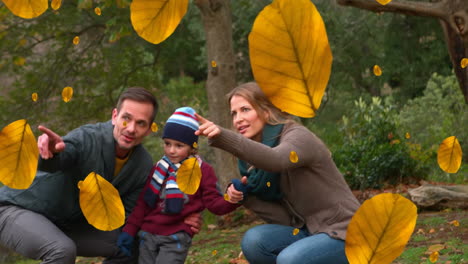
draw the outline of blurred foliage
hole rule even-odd
[[[398,112],[388,103],[383,103],[380,98],[374,96],[369,104],[362,99],[355,101],[355,106],[349,116],[343,116],[343,121],[341,127],[344,134],[344,141],[341,147],[334,151],[334,159],[344,175],[350,187],[356,189],[377,188],[381,187],[386,183],[394,184],[406,182],[419,175],[423,175],[422,172],[425,168],[420,168],[418,164],[409,154],[409,149],[404,136],[398,126]]]
[[[449,174],[444,172],[437,166],[432,166],[432,169],[425,178],[430,179],[440,179],[461,182],[468,180],[468,167],[466,163],[468,159],[468,107],[465,103],[456,78],[454,74],[446,76],[434,73],[429,81],[425,90],[422,96],[409,101],[402,109],[399,115],[399,119],[403,130],[409,132],[412,136],[409,141],[411,145],[411,155],[420,163],[433,164],[437,164],[437,150],[441,142],[446,138],[450,136],[456,136],[460,143],[463,153],[462,166],[456,174]]]
[[[0,2],[0,127],[25,117],[36,134],[37,124],[44,124],[62,135],[74,128],[85,123],[109,120],[120,91],[131,86],[144,86],[157,96],[161,106],[156,121],[161,131],[165,121],[175,108],[188,104],[206,116],[208,110],[204,82],[207,74],[205,36],[199,10],[191,0],[187,14],[172,36],[159,45],[153,45],[138,37],[131,26],[128,6],[131,0],[96,0],[92,1],[66,0],[58,11],[48,10],[38,18],[29,20],[16,17]],[[323,0],[313,0],[324,20],[333,54],[332,74],[321,106],[315,118],[301,120],[330,146],[332,152],[343,148],[344,139],[339,123],[343,115],[351,116],[355,110],[354,101],[361,98],[368,103],[373,96],[393,97],[392,105],[397,112],[410,100],[409,106],[415,107],[419,96],[428,97],[422,93],[434,71],[448,77],[451,71],[451,65],[441,29],[436,20],[388,13],[378,14],[364,10],[338,5],[335,1]],[[466,133],[461,133],[463,126],[454,124],[466,124],[466,118],[456,122],[437,115],[423,116],[425,109],[422,105],[419,110],[403,110],[400,123],[418,139],[413,138],[406,144],[412,156],[418,160],[420,168],[432,167],[434,156],[432,145],[437,145],[443,136],[457,135],[463,150],[467,151]],[[233,40],[237,69],[237,81],[243,82],[252,80],[248,48],[248,36],[257,15],[266,5],[271,4],[271,0],[231,0]],[[146,139],[145,143],[155,159],[159,159],[162,152],[158,131]],[[74,94],[70,102],[66,103],[61,100],[60,93],[65,86],[73,86]],[[202,138],[199,151],[210,160],[211,150]],[[379,77],[372,75],[372,68],[376,63],[382,67],[383,74]],[[446,102],[433,101],[436,105],[429,110],[445,107]],[[391,149],[387,146],[379,151],[390,155],[396,146]],[[80,42],[77,46],[71,42],[75,36],[80,36]],[[94,12],[94,7],[100,7],[102,14],[98,17]],[[30,96],[36,91],[39,99],[34,103]],[[454,88],[453,95],[462,100],[461,93]],[[461,173],[467,174],[466,165],[462,165]],[[431,175],[441,175],[435,167]],[[429,124],[431,131],[425,132],[423,128]]]

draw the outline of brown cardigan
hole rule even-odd
[[[235,132],[222,128],[218,136],[209,140],[210,145],[224,150],[258,168],[268,171],[281,173],[280,188],[284,195],[282,202],[269,202],[258,199],[250,194],[243,203],[245,207],[249,208],[265,221],[271,223],[301,227],[306,224],[310,233],[326,233],[335,238],[345,240],[347,226],[354,213],[360,205],[333,161],[329,150],[321,140],[304,126],[292,122],[285,125],[282,132],[279,144],[273,148],[247,138]],[[297,163],[290,162],[290,151],[295,151],[299,159]]]

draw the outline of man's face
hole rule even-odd
[[[120,158],[124,158],[134,146],[140,144],[145,136],[149,135],[151,131],[150,127],[152,122],[150,119],[154,109],[151,103],[144,103],[128,99],[122,103],[119,113],[116,108],[113,110],[112,117],[112,124],[114,125],[113,136],[117,143],[116,148],[116,155]]]

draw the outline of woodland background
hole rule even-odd
[[[332,74],[320,109],[315,118],[300,120],[323,140],[330,148],[338,165],[353,189],[375,187],[388,183],[429,180],[465,183],[468,179],[467,157],[468,141],[468,111],[457,82],[439,23],[436,19],[391,13],[379,13],[338,5],[335,1],[317,0],[315,4],[325,23],[333,55]],[[188,12],[174,33],[161,44],[154,45],[139,37],[132,28],[129,16],[128,0],[75,0],[64,1],[59,11],[47,10],[43,15],[31,20],[15,17],[4,5],[0,4],[0,124],[6,125],[18,119],[26,118],[37,135],[36,125],[44,124],[62,135],[81,124],[108,120],[119,93],[129,86],[142,86],[152,91],[157,97],[161,106],[157,119],[160,129],[173,109],[183,105],[192,106],[204,116],[211,117],[205,88],[207,76],[207,49],[202,16],[194,1],[190,1]],[[254,80],[249,63],[248,36],[255,18],[262,9],[271,2],[267,0],[230,0],[234,57],[236,83]],[[448,136],[456,136],[465,151],[461,168],[456,174],[446,174],[437,165],[437,147]],[[212,151],[202,139],[200,152],[223,173],[217,175],[223,183],[236,175],[226,175],[222,164],[217,164]],[[159,132],[151,135],[145,142],[155,161],[162,154]],[[67,103],[61,101],[61,90],[67,86],[74,87],[73,99]],[[377,64],[382,68],[382,76],[373,75],[372,67]],[[80,36],[80,44],[74,45],[72,41],[75,36]],[[38,93],[38,101],[31,100],[31,93]],[[95,14],[94,7],[101,7],[101,16]],[[225,104],[227,110],[227,103],[221,97],[218,104]]]
[[[329,147],[340,170],[353,190],[368,194],[370,190],[384,191],[391,187],[396,193],[409,186],[416,186],[422,182],[464,184],[468,182],[467,152],[468,148],[468,108],[456,79],[439,22],[435,19],[391,13],[379,13],[338,5],[335,1],[315,0],[315,4],[325,23],[333,55],[332,73],[320,108],[315,118],[298,120],[319,136]],[[131,0],[65,0],[58,11],[49,10],[37,18],[29,20],[16,17],[0,2],[0,123],[2,127],[18,119],[27,119],[37,136],[37,125],[43,124],[63,135],[79,125],[108,120],[120,92],[129,86],[142,86],[152,91],[157,97],[161,107],[156,120],[160,129],[173,110],[183,105],[191,106],[209,119],[215,115],[210,109],[207,88],[207,57],[206,28],[200,10],[195,4],[203,1],[190,1],[189,10],[176,30],[167,40],[157,45],[145,41],[135,33],[130,22],[128,5]],[[237,83],[253,80],[249,62],[248,36],[255,18],[271,0],[230,0],[234,61],[222,62],[231,66]],[[449,136],[456,136],[464,151],[462,165],[457,173],[449,174],[442,171],[437,164],[437,150],[440,143]],[[201,139],[199,152],[215,167],[222,184],[237,175],[225,172],[225,164],[219,162],[211,148]],[[159,131],[148,137],[144,143],[156,161],[163,154]],[[228,216],[223,222],[227,227],[240,219],[248,225],[255,224],[256,219],[243,212]],[[440,235],[447,222],[466,217],[466,211],[455,211],[456,216],[439,219]],[[66,104],[61,98],[61,90],[70,85],[74,92],[72,100]],[[220,232],[235,232],[233,257],[237,254],[238,236],[246,226]],[[199,237],[199,241],[206,241],[212,232],[216,238],[224,236],[209,228],[209,233]],[[431,225],[421,222],[424,227],[420,236],[430,236]],[[218,247],[207,247],[206,257],[214,257],[214,250],[222,250]],[[374,76],[373,65],[379,65],[383,72],[381,76]],[[81,39],[78,45],[72,44],[76,35]],[[30,99],[33,92],[38,94],[37,102]],[[219,98],[219,103],[228,109],[224,98]],[[102,14],[96,15],[94,7],[100,7]],[[418,237],[413,236],[413,243],[418,243]],[[466,231],[466,219],[462,224]],[[227,39],[218,39],[222,44]],[[458,233],[454,230],[452,238]]]

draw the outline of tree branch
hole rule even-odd
[[[392,1],[386,5],[382,5],[374,0],[337,0],[338,4],[345,6],[351,6],[376,12],[387,12],[400,13],[410,15],[420,16],[431,17],[442,19],[448,21],[448,11],[445,6],[442,2],[426,2],[404,1]]]

